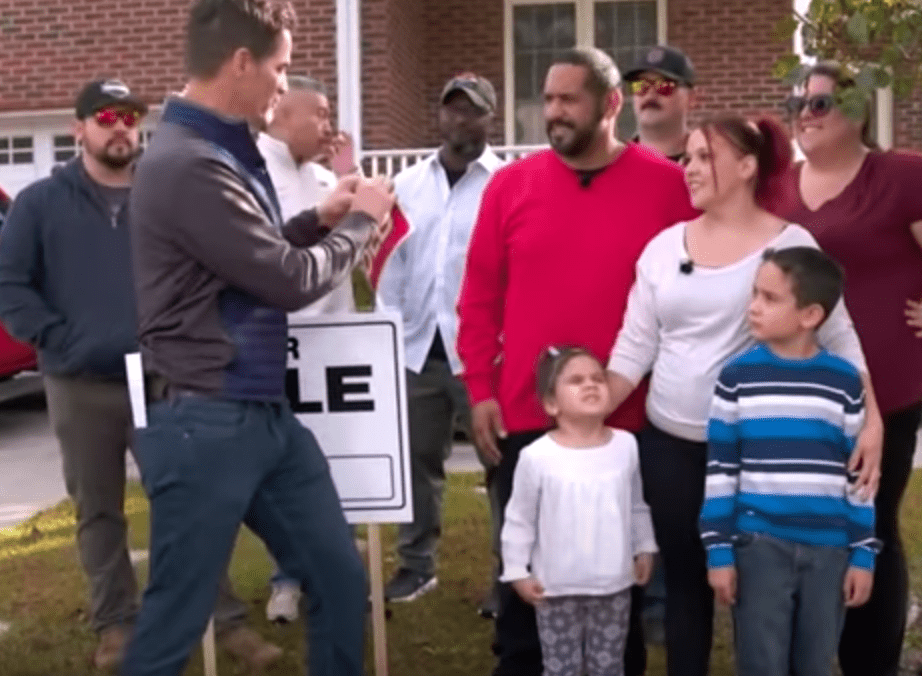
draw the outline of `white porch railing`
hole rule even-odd
[[[381,175],[392,177],[404,169],[433,154],[437,149],[433,148],[425,148],[423,149],[405,149],[367,150],[363,152],[361,164],[366,175],[372,177]],[[545,149],[545,145],[519,145],[517,146],[491,146],[492,150],[502,159],[509,161],[520,158],[534,151]]]

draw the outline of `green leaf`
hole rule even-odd
[[[871,90],[856,86],[845,89],[840,93],[839,106],[845,115],[852,119],[858,120],[862,119],[865,113],[867,102],[870,100]]]
[[[870,92],[875,88],[877,78],[876,67],[872,66],[865,66],[856,74],[855,79],[856,87],[860,90],[866,92]]]
[[[883,67],[878,67],[875,72],[875,79],[874,86],[877,88],[882,88],[890,86],[893,78],[887,68]]]
[[[792,54],[786,54],[775,62],[772,70],[772,74],[776,78],[787,81],[800,65],[800,59],[798,55]]]
[[[847,22],[847,33],[852,40],[862,45],[868,44],[870,29],[868,19],[864,13],[860,11],[856,11]]]
[[[773,38],[777,41],[787,41],[791,40],[798,26],[798,22],[792,14],[779,21],[773,28],[772,33]]]
[[[901,22],[894,27],[893,34],[893,41],[898,45],[906,47],[914,40],[915,32],[908,22]]]
[[[901,98],[908,97],[912,92],[914,88],[914,84],[913,81],[905,77],[898,77],[894,79],[893,86],[894,96],[897,98]]]

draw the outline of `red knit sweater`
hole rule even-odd
[[[637,258],[649,240],[663,228],[695,216],[679,166],[641,145],[630,144],[620,156],[593,179],[589,187],[581,187],[578,175],[550,150],[539,152],[499,170],[486,188],[472,238],[459,303],[458,351],[464,366],[463,377],[473,404],[496,397],[508,432],[544,429],[551,424],[535,393],[535,367],[542,350],[549,345],[582,345],[606,363],[621,324]],[[637,391],[608,422],[614,426],[637,431],[643,423],[643,392]]]

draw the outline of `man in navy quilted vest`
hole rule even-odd
[[[298,423],[284,397],[288,312],[302,308],[340,284],[361,258],[374,230],[381,227],[394,202],[386,184],[354,177],[343,179],[325,202],[283,223],[276,194],[253,134],[267,126],[276,103],[286,90],[294,17],[290,4],[279,0],[195,0],[190,10],[185,50],[189,82],[181,97],[169,98],[152,142],[138,166],[130,204],[132,247],[141,349],[149,387],[148,425],[137,431],[137,457],[151,506],[151,575],[122,671],[128,676],[179,676],[205,628],[241,522],[261,536],[282,568],[297,579],[309,597],[309,670],[315,676],[356,676],[362,672],[366,588],[363,567],[344,517],[326,460],[311,432]]]

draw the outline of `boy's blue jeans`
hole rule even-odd
[[[762,535],[744,534],[736,547],[738,579],[737,602],[734,611],[736,642],[737,672],[738,676],[830,676],[844,620],[844,579],[849,563],[848,548],[803,545]]]
[[[344,517],[327,462],[314,437],[294,417],[287,404],[232,401],[180,395],[148,407],[149,427],[136,431],[136,451],[143,484],[151,503],[150,579],[122,670],[125,676],[179,676],[204,631],[215,602],[219,583],[234,546],[240,523],[245,523],[265,541],[281,568],[300,581],[309,598],[309,673],[313,676],[357,676],[363,673],[364,630],[366,590],[364,569]]]

